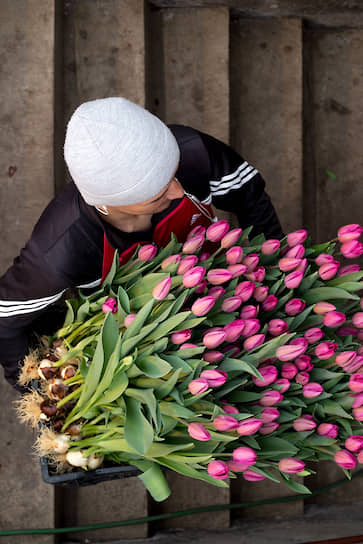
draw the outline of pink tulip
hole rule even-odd
[[[336,451],[334,454],[334,459],[336,463],[340,466],[345,469],[352,469],[356,467],[357,461],[354,455],[350,452],[344,449],[343,449]]]
[[[258,302],[262,302],[267,298],[269,289],[268,288],[267,286],[260,286],[255,288],[253,296]]]
[[[346,317],[344,313],[335,311],[331,311],[324,315],[323,322],[326,327],[337,327],[341,325],[346,321]]]
[[[229,471],[229,467],[228,466],[225,462],[217,460],[213,460],[208,464],[207,471],[209,475],[216,479],[224,479],[228,478]]]
[[[179,263],[181,259],[181,256],[178,254],[174,254],[176,255],[172,255],[164,259],[161,264],[161,268],[164,270],[168,268],[168,267]]]
[[[337,328],[335,332],[337,336],[341,337],[353,335],[354,336],[358,334],[358,329],[357,329],[354,327],[347,325],[342,325],[341,327]]]
[[[117,303],[116,299],[112,297],[108,297],[105,301],[102,306],[102,311],[105,313],[116,313],[117,311]]]
[[[297,271],[303,272],[301,273],[304,274],[307,268],[308,264],[308,262],[306,258],[305,258],[303,260],[302,258],[300,265],[296,268],[296,272]]]
[[[233,342],[237,341],[240,337],[245,326],[245,322],[241,319],[237,319],[228,324],[224,326],[224,330],[226,334],[225,339],[226,342]]]
[[[226,234],[229,230],[229,225],[227,221],[221,220],[220,220],[208,227],[206,233],[206,238],[211,241],[213,242],[217,242],[221,240]]]
[[[202,235],[197,235],[185,241],[182,247],[182,252],[186,254],[194,254],[197,250],[201,248],[205,240],[204,236]]]
[[[206,230],[206,228],[200,225],[198,225],[195,227],[188,233],[187,238],[188,239],[199,235],[203,235],[204,237]]]
[[[200,254],[199,258],[199,262],[201,262],[205,261],[209,259],[211,255],[209,252],[204,252]]]
[[[219,370],[211,369],[209,370],[203,370],[200,375],[200,378],[207,380],[208,382],[209,387],[218,387],[222,385],[226,382],[228,376],[226,372]]]
[[[303,278],[304,273],[301,271],[296,270],[287,275],[284,279],[284,283],[285,285],[288,289],[292,289],[297,288],[300,284]]]
[[[202,424],[195,422],[188,424],[188,432],[190,436],[196,440],[201,441],[206,441],[210,440],[211,436],[209,432],[207,430]]]
[[[262,426],[259,431],[260,434],[265,435],[273,433],[273,432],[279,428],[279,423],[276,422],[276,421],[272,421],[274,422],[267,423]]]
[[[315,349],[315,354],[320,360],[324,360],[328,359],[333,356],[338,347],[339,346],[335,343],[331,342],[323,342],[319,344],[318,344]]]
[[[289,300],[286,304],[284,309],[285,309],[286,314],[290,316],[294,316],[300,313],[305,309],[306,303],[302,300],[298,298],[294,298]]]
[[[243,302],[246,302],[252,295],[255,289],[255,284],[251,281],[244,281],[240,283],[239,283],[236,288],[234,294],[241,297]]]
[[[233,460],[247,465],[248,467],[254,465],[257,459],[257,455],[253,449],[251,448],[242,446],[237,448],[233,451]]]
[[[223,248],[227,249],[232,247],[233,245],[237,243],[242,233],[242,229],[240,228],[236,228],[234,229],[233,229],[223,236],[220,243],[222,248]]]
[[[248,436],[254,434],[260,429],[262,425],[262,421],[256,418],[249,418],[239,422],[239,425],[237,429],[237,433],[242,436]]]
[[[273,336],[278,336],[282,334],[288,330],[288,325],[284,320],[280,319],[272,319],[268,324],[268,332]]]
[[[158,300],[162,300],[166,298],[166,297],[169,293],[171,286],[171,279],[172,278],[168,277],[159,282],[153,289],[152,292],[153,297]]]
[[[182,258],[180,262],[178,267],[177,272],[178,275],[182,275],[195,266],[198,261],[198,257],[194,255],[189,255],[189,256]]]
[[[299,264],[301,263],[301,259],[289,258],[283,257],[285,258],[280,259],[278,263],[280,270],[284,272],[288,272],[296,269]]]
[[[294,345],[303,347],[306,350],[309,346],[308,342],[307,341],[304,337],[297,337],[299,338],[295,338],[290,341],[290,345]]]
[[[260,266],[256,268],[254,272],[255,277],[255,281],[259,283],[262,283],[265,277],[266,273],[266,271],[264,267],[262,266]]]
[[[245,273],[247,268],[245,265],[241,264],[230,264],[232,265],[228,265],[227,270],[232,274],[232,278],[234,278],[239,277]]]
[[[306,230],[304,229],[300,229],[302,230],[297,230],[287,235],[287,242],[288,246],[292,247],[297,245],[298,244],[302,244],[305,240],[306,239],[308,234]]]
[[[209,296],[205,296],[196,300],[193,304],[191,308],[192,313],[198,317],[206,315],[211,309],[214,305],[215,304],[215,300],[213,297]]]
[[[219,286],[215,286],[215,287],[210,288],[208,292],[208,295],[211,296],[217,300],[218,299],[224,296],[224,295],[226,291],[223,287]]]
[[[195,345],[197,344],[189,343],[185,342],[185,343],[180,345],[179,350],[189,349],[198,348],[199,346]]]
[[[333,261],[333,262],[325,264],[319,267],[318,272],[319,275],[321,279],[325,280],[329,280],[335,277],[339,268],[340,264],[338,261]]]
[[[220,345],[225,340],[226,334],[225,332],[222,328],[218,330],[214,330],[206,332],[203,337],[203,344],[209,349],[213,349]]]
[[[222,310],[227,313],[233,312],[238,309],[241,305],[242,304],[242,300],[240,297],[236,296],[232,296],[227,298],[223,300],[222,305]]]
[[[325,302],[317,302],[313,307],[313,312],[319,315],[324,315],[329,312],[332,311],[336,310],[336,306],[335,306],[332,304]]]
[[[278,298],[275,295],[271,294],[266,297],[262,304],[262,309],[267,312],[268,311],[272,311],[276,306],[278,302]]]
[[[204,294],[205,291],[207,287],[207,283],[206,280],[202,280],[198,285],[195,290],[195,294]]]
[[[247,471],[248,466],[242,463],[238,463],[232,459],[228,461],[227,464],[230,470],[234,472],[244,472],[246,469]]]
[[[359,452],[357,456],[358,463],[363,464],[363,450]]]
[[[207,275],[208,281],[213,285],[219,285],[223,283],[225,283],[231,279],[233,275],[230,271],[226,269],[221,268],[219,269],[210,269]]]
[[[259,262],[259,256],[255,253],[250,253],[252,254],[248,254],[243,260],[242,263],[248,267],[248,272],[251,272],[255,270]]]
[[[322,436],[326,436],[335,439],[338,435],[338,430],[339,430],[337,425],[329,423],[321,423],[317,428],[317,433]]]
[[[360,393],[354,396],[354,401],[352,407],[353,408],[355,408],[363,406],[363,393]]]
[[[138,260],[141,261],[145,262],[150,261],[154,258],[157,252],[157,248],[155,245],[151,244],[146,244],[142,246],[141,246],[138,252]]]
[[[226,253],[226,261],[228,265],[231,265],[240,263],[243,257],[243,251],[242,247],[238,246],[234,246],[229,249]]]
[[[252,376],[252,379],[254,383],[257,387],[264,387],[274,383],[278,375],[278,371],[276,367],[273,365],[268,365],[258,369],[263,378],[261,381],[261,379],[254,376]]]
[[[320,341],[324,337],[324,333],[323,332],[320,328],[315,327],[309,329],[305,331],[304,336],[304,337],[308,342],[309,344],[313,344]]]
[[[357,356],[357,352],[355,351],[343,351],[336,355],[335,361],[337,365],[343,368],[348,365],[352,363],[356,358]]]
[[[277,358],[281,361],[288,361],[292,360],[301,355],[306,351],[306,348],[302,345],[297,345],[287,344],[282,346],[281,346],[276,349],[276,354]]]
[[[279,391],[275,390],[272,390],[264,392],[259,402],[260,405],[265,406],[273,406],[277,404],[283,400],[283,396]]]
[[[284,378],[279,378],[281,379],[276,380],[274,385],[276,385],[280,386],[278,390],[279,392],[283,394],[284,393],[290,388],[290,382],[288,379]]]
[[[125,317],[124,321],[124,325],[126,328],[129,327],[129,326],[135,318],[137,314],[129,314]]]
[[[295,377],[295,382],[299,384],[304,386],[305,385],[308,383],[310,378],[308,372],[304,371],[300,371],[302,372],[298,372],[298,373]]]
[[[210,363],[215,363],[220,361],[223,357],[223,353],[222,353],[218,351],[208,351],[203,353],[203,360],[204,360]]]
[[[354,418],[358,421],[363,421],[363,406],[359,406],[361,407],[354,408],[352,411]]]
[[[243,306],[240,313],[240,317],[243,319],[250,319],[254,318],[258,315],[259,311],[259,307],[257,306],[258,307],[251,305],[246,305],[244,306]]]
[[[359,372],[363,370],[363,355],[357,355],[357,357],[350,364],[346,364],[344,367],[345,372],[353,374],[354,373],[358,371]]]
[[[298,473],[303,471],[305,467],[305,463],[301,460],[290,457],[288,457],[280,460],[278,466],[280,471],[286,473],[291,474]]]
[[[349,387],[351,391],[355,393],[359,393],[363,392],[363,373],[355,373],[350,376],[349,383]]]
[[[265,255],[271,255],[277,251],[280,247],[281,243],[280,240],[276,239],[269,239],[262,243],[261,248],[261,253]]]
[[[266,478],[265,476],[254,471],[250,469],[244,470],[242,475],[243,477],[246,481],[255,482],[261,481],[265,479]]]
[[[188,288],[196,287],[200,283],[204,276],[206,272],[205,268],[201,266],[198,266],[191,268],[184,273],[183,278],[183,285]]]
[[[294,363],[299,370],[302,371],[306,370],[307,371],[312,370],[313,366],[311,362],[311,356],[305,354],[300,356],[295,359]]]
[[[363,253],[363,244],[357,240],[351,240],[342,244],[340,250],[343,256],[349,259],[352,259],[360,257]]]
[[[302,259],[305,253],[305,247],[301,244],[297,244],[297,245],[291,248],[284,256],[285,258]]]
[[[193,380],[188,384],[188,389],[192,395],[198,395],[206,391],[209,387],[208,381],[205,379],[198,378]]]
[[[254,336],[260,329],[260,321],[257,319],[247,319],[245,320],[244,321],[244,328],[241,334],[242,336],[247,338],[248,337]]]
[[[345,275],[346,275],[361,271],[361,269],[359,265],[357,264],[354,264],[350,265],[344,266],[338,269],[338,276],[341,277]]]
[[[303,390],[302,392],[304,397],[310,399],[310,398],[314,398],[318,396],[322,393],[323,393],[323,387],[319,384],[315,382],[311,382],[303,386]]]
[[[253,350],[254,349],[264,343],[265,339],[265,335],[263,334],[257,334],[247,338],[243,343],[243,348],[247,351]]]
[[[239,424],[239,423],[236,419],[231,416],[227,415],[220,415],[214,418],[213,424],[218,431],[229,431],[237,428]]]
[[[349,224],[342,227],[338,230],[338,238],[341,244],[351,240],[355,240],[358,239],[363,232],[363,228],[358,224]]]
[[[352,317],[352,323],[354,326],[355,327],[359,329],[363,329],[363,312],[356,312]]]
[[[361,330],[360,329],[357,333],[357,338],[359,342],[363,343],[363,331]]]
[[[281,370],[281,375],[282,377],[290,380],[294,378],[297,374],[298,370],[295,364],[287,362],[282,365]]]
[[[294,430],[300,432],[309,431],[314,429],[317,425],[312,416],[308,414],[305,414],[294,420],[293,425]]]
[[[324,265],[327,264],[334,263],[335,261],[334,257],[332,255],[323,253],[321,254],[315,258],[315,262],[319,267]]]
[[[351,435],[346,439],[345,444],[345,448],[350,451],[354,453],[357,453],[363,449],[363,436],[357,435]]]
[[[269,423],[275,420],[279,417],[280,413],[278,409],[271,407],[267,407],[262,410],[262,411],[260,416],[261,420],[264,424]]]
[[[235,406],[228,404],[224,404],[223,407],[224,412],[229,413],[239,413],[239,411]]]
[[[176,345],[182,344],[187,341],[191,338],[192,334],[190,329],[184,329],[186,330],[182,330],[172,333],[171,336],[171,342]]]

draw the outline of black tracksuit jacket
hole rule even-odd
[[[70,183],[45,209],[35,227],[28,242],[7,272],[0,279],[0,361],[4,368],[5,377],[10,383],[15,384],[20,364],[29,350],[29,334],[49,311],[55,308],[54,303],[60,300],[67,289],[78,287],[91,288],[99,285],[102,274],[103,246],[104,232],[112,247],[117,248],[121,252],[137,241],[151,240],[152,232],[124,233],[102,220],[95,208],[86,204],[74,184]],[[178,125],[169,125],[179,144],[181,154],[179,166],[176,175],[186,192],[193,194],[202,202],[236,214],[241,227],[254,226],[251,237],[263,232],[267,238],[282,238],[284,234],[271,201],[265,190],[265,183],[259,172],[230,147],[214,138],[189,127]],[[152,223],[157,223],[178,204],[179,200],[166,210],[153,216]]]

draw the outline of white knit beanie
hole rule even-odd
[[[168,184],[177,168],[180,155],[179,147],[174,136],[166,125],[158,118],[143,108],[121,97],[111,97],[82,103],[74,112],[67,126],[64,148],[64,157],[71,175],[85,201],[91,205],[100,205],[119,206],[139,203],[148,200],[157,194]]]

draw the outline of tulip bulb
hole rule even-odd
[[[84,456],[82,450],[73,450],[68,452],[66,455],[66,460],[69,464],[73,466],[85,468],[87,465],[87,457]]]

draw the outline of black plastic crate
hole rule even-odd
[[[65,487],[80,487],[97,484],[102,482],[136,476],[142,473],[137,467],[130,465],[124,465],[100,468],[86,471],[82,470],[61,474],[52,474],[50,471],[50,466],[46,457],[40,457],[41,472],[44,482],[58,486]]]

